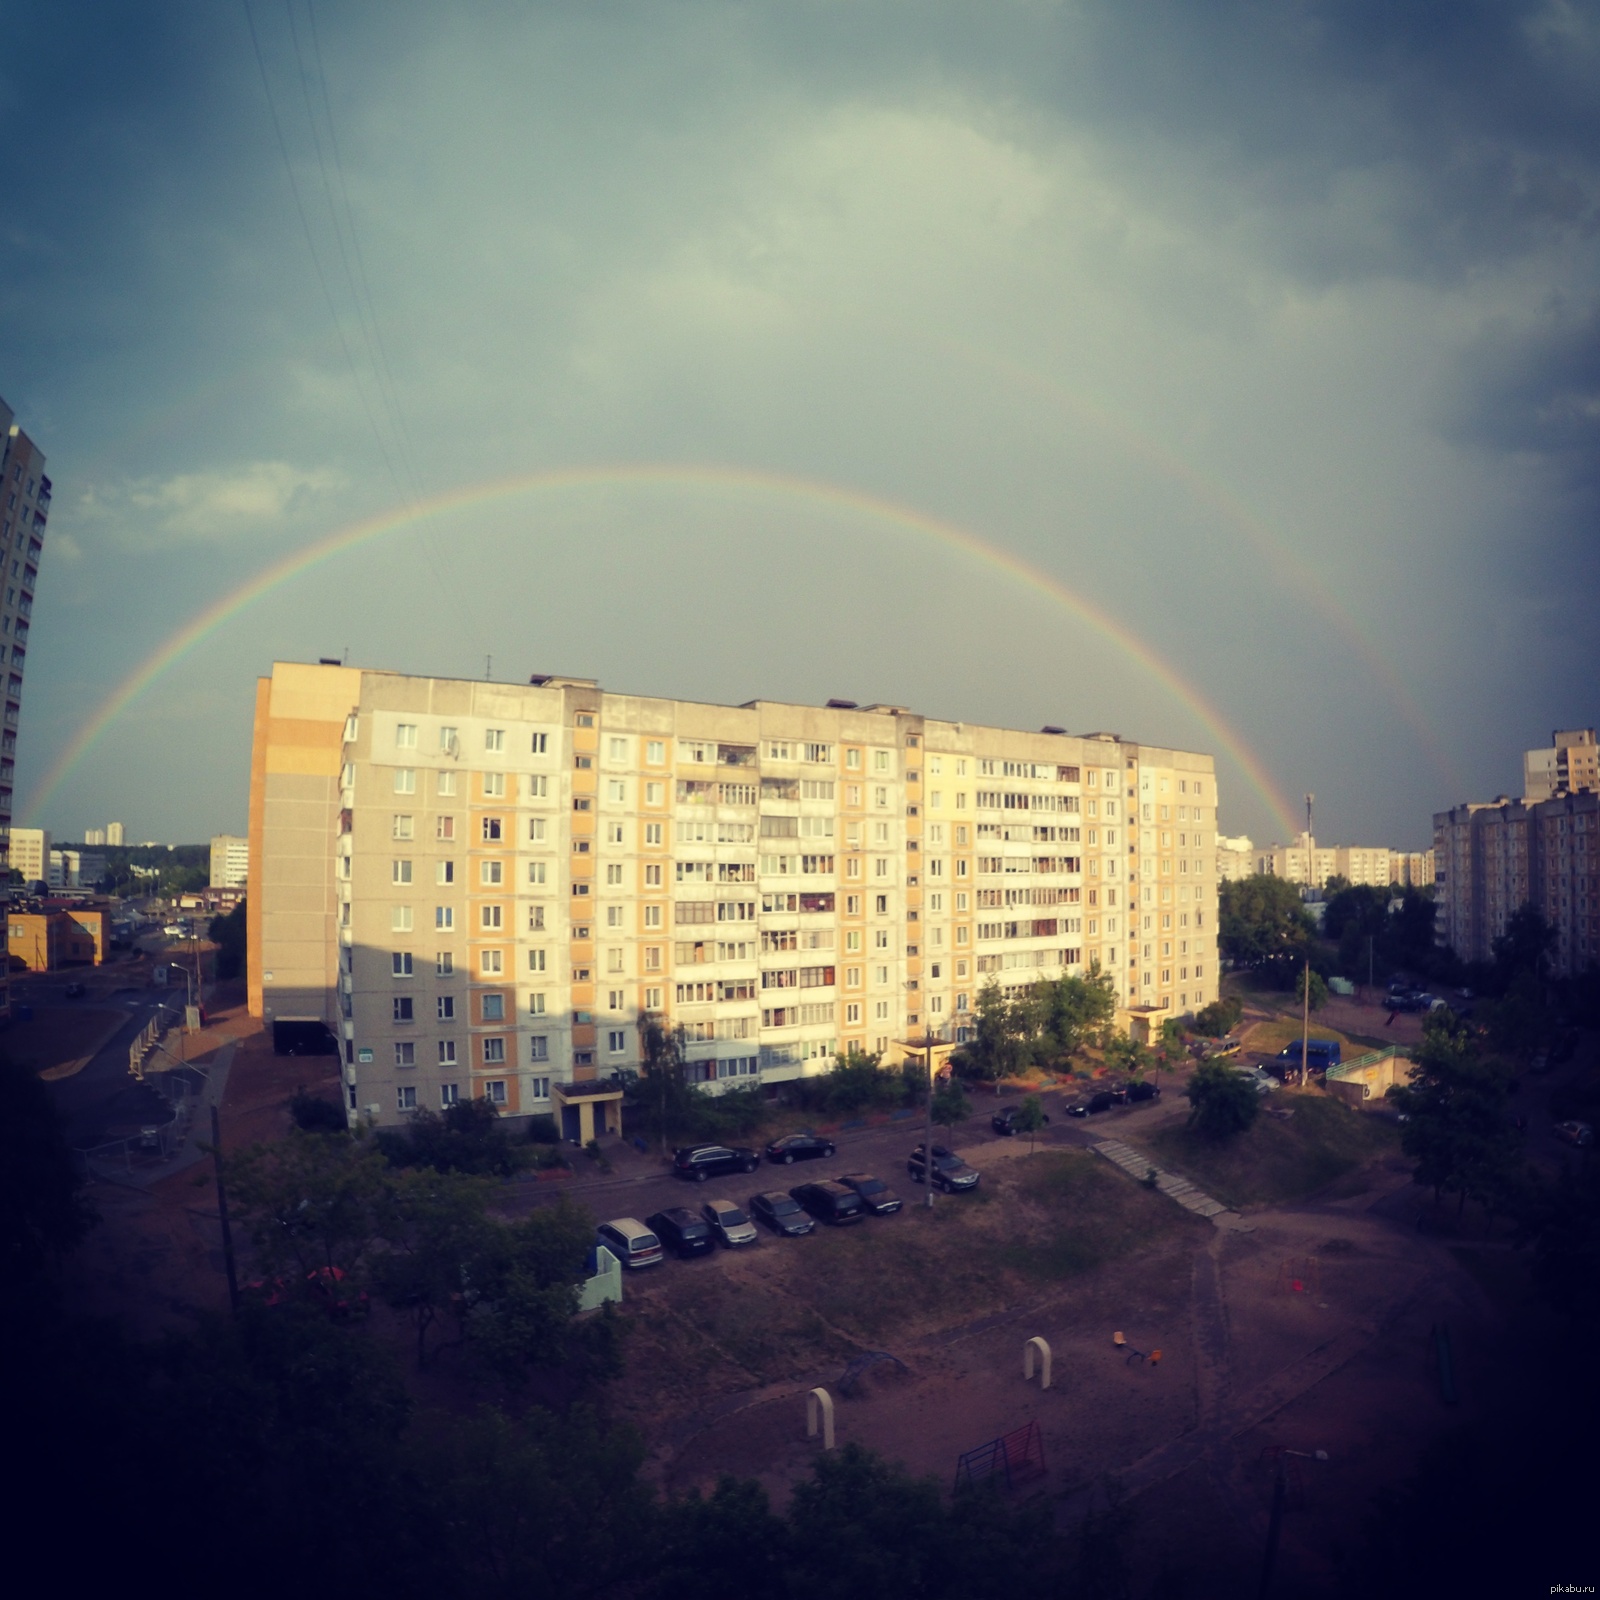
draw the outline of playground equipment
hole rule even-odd
[[[1046,1471],[1042,1440],[1038,1424],[1034,1422],[959,1456],[954,1488],[975,1487],[996,1478],[1002,1478],[1007,1489],[1043,1477]]]
[[[1149,1359],[1146,1353],[1139,1350],[1129,1344],[1123,1332],[1119,1331],[1113,1333],[1113,1343],[1115,1348],[1125,1353],[1126,1359],[1125,1364],[1130,1366],[1138,1362],[1142,1363]],[[1155,1360],[1159,1362],[1161,1352],[1155,1352]]]
[[[1033,1336],[1025,1342],[1023,1353],[1023,1374],[1025,1381],[1032,1381],[1036,1356],[1037,1351],[1040,1367],[1040,1391],[1049,1389],[1051,1385],[1052,1361],[1052,1352],[1048,1343],[1042,1336]]]
[[[1300,1294],[1317,1295],[1320,1291],[1320,1262],[1317,1256],[1290,1256],[1280,1262],[1278,1274],[1278,1293],[1292,1295]]]
[[[1459,1402],[1453,1367],[1453,1350],[1448,1324],[1442,1321],[1433,1324],[1430,1333],[1437,1365],[1441,1398],[1447,1404],[1453,1405]]]
[[[806,1403],[807,1431],[808,1439],[817,1437],[820,1428],[823,1451],[832,1450],[835,1445],[834,1418],[834,1407],[832,1398],[825,1389],[818,1387],[808,1391]]]

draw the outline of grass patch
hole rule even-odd
[[[1288,1045],[1299,1045],[1302,1034],[1302,1021],[1298,1016],[1292,1017],[1284,1016],[1257,1023],[1250,1033],[1248,1047],[1255,1051],[1276,1053]],[[1309,1037],[1316,1039],[1333,1039],[1352,1048],[1352,1053],[1365,1053],[1369,1042],[1363,1036],[1353,1036],[1334,1028],[1321,1026],[1313,1015]]]
[[[1385,1120],[1351,1110],[1318,1090],[1304,1093],[1277,1092],[1269,1098],[1272,1106],[1295,1111],[1291,1120],[1262,1115],[1248,1132],[1228,1141],[1207,1141],[1185,1123],[1171,1123],[1129,1143],[1148,1151],[1160,1165],[1188,1177],[1207,1192],[1232,1207],[1280,1203],[1305,1198],[1373,1158],[1398,1147],[1397,1130]]]

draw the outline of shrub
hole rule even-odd
[[[345,1112],[331,1101],[300,1088],[296,1091],[289,1104],[291,1117],[297,1127],[306,1132],[348,1132],[348,1121]]]

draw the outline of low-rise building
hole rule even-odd
[[[101,965],[111,938],[111,916],[109,907],[61,906],[46,902],[12,902],[8,918],[8,950],[12,969],[46,972],[72,966]]]

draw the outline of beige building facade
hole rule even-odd
[[[1135,1029],[1216,998],[1216,783],[1211,756],[1138,745],[1109,734],[1069,737],[939,721],[893,706],[712,705],[609,693],[590,680],[546,677],[521,686],[280,663],[258,687],[250,813],[250,1009],[270,1020],[324,1020],[341,1041],[350,1114],[381,1123],[474,1096],[517,1116],[548,1111],[576,1128],[579,1103],[618,1070],[638,1070],[643,1018],[680,1028],[694,1078],[709,1085],[771,1083],[825,1069],[838,1049],[898,1051],[906,1037],[964,1038],[979,989],[991,980],[1015,996],[1039,979],[1100,968],[1113,976],[1124,1021]]]
[[[1600,746],[1594,728],[1571,730],[1554,730],[1550,747],[1525,752],[1523,760],[1523,800],[1528,804],[1550,799],[1560,793],[1600,788]]]
[[[245,887],[248,881],[249,841],[247,837],[221,835],[210,838],[209,883],[213,889],[230,889]]]

